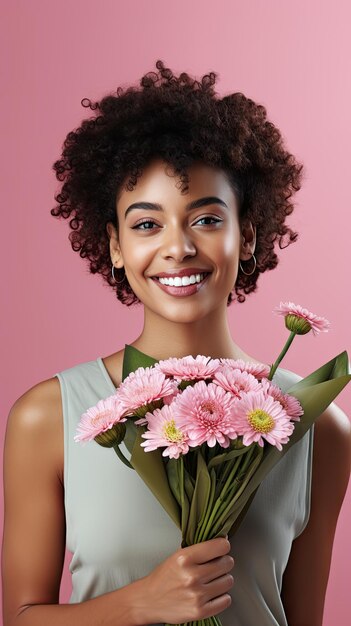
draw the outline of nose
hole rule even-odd
[[[164,234],[164,238],[162,244],[162,258],[167,259],[172,258],[179,263],[185,258],[195,256],[197,252],[195,245],[190,234],[185,231],[181,228],[176,226],[172,228],[170,227],[166,229],[168,232]]]

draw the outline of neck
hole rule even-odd
[[[227,312],[222,310],[213,311],[209,316],[188,323],[171,321],[160,316],[156,316],[145,309],[143,330],[138,338],[130,345],[158,360],[174,357],[180,358],[187,355],[195,356],[199,354],[216,358],[230,358],[237,359],[242,358],[246,360],[247,356],[233,340],[228,325]]]

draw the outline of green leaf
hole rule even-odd
[[[171,488],[173,494],[177,501],[180,506],[181,504],[180,491],[178,471],[178,460],[174,458],[170,458],[166,464],[166,468],[169,484]]]
[[[189,515],[189,509],[190,507],[188,498],[186,494],[184,484],[185,480],[184,473],[184,461],[183,456],[179,456],[179,463],[177,464],[179,475],[180,494],[181,500],[181,522],[182,540],[181,547],[186,547],[186,531],[188,523]]]
[[[130,462],[139,475],[179,528],[181,523],[181,513],[179,505],[173,495],[168,482],[167,474],[160,449],[148,452],[140,445],[145,440],[140,435],[146,430],[135,425],[132,419],[127,419],[126,423],[126,435],[123,442],[131,454]],[[140,366],[145,367],[153,365],[156,360],[146,355],[129,345],[125,345],[125,349],[123,363],[123,380],[128,376],[131,371],[135,371]]]
[[[337,379],[346,375],[346,376],[350,373],[349,360],[347,351],[344,351],[338,355],[301,380],[294,384],[286,393],[290,393],[294,389],[300,389],[326,381]],[[342,387],[348,382],[347,380]],[[334,397],[340,392],[338,391]]]
[[[216,473],[213,467],[210,471],[210,478],[211,482],[210,491],[206,508],[198,526],[195,536],[196,542],[203,541],[207,539],[207,523],[210,517],[214,504],[215,495],[217,479]]]
[[[153,365],[158,361],[152,357],[151,357],[140,351],[132,346],[125,344],[123,363],[122,372],[122,381],[133,371],[134,371],[140,367],[148,367]]]
[[[141,437],[142,429],[138,430],[132,446],[128,448],[131,453],[130,462],[139,475],[174,521],[180,527],[180,511],[179,506],[174,497],[168,483],[167,473],[162,458],[162,454],[160,448],[146,453],[144,449],[140,444],[146,440]]]
[[[190,509],[186,537],[187,544],[190,545],[194,543],[195,533],[200,521],[204,516],[205,514],[211,487],[211,482],[208,470],[199,447],[196,451],[197,461],[196,481],[192,498],[190,501]]]
[[[185,467],[184,468],[184,482],[185,492],[188,498],[189,502],[190,502],[193,496],[194,490],[194,481],[189,473]]]

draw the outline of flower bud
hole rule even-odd
[[[308,320],[302,317],[293,314],[289,314],[285,316],[285,325],[287,329],[299,335],[303,335],[308,333],[312,329],[311,325]]]
[[[139,407],[134,409],[133,412],[133,416],[135,416],[141,419],[143,419],[148,412],[153,412],[156,408],[160,408],[163,406],[163,402],[162,397],[161,399],[150,402]]]
[[[98,443],[102,446],[109,448],[120,444],[123,440],[125,436],[126,430],[126,426],[124,422],[119,422],[114,424],[111,428],[105,431],[98,434],[94,439]]]

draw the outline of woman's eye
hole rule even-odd
[[[153,230],[153,228],[151,227],[144,227],[145,224],[159,226],[153,221],[148,219],[137,223],[134,227],[133,225],[132,229],[141,230]],[[201,218],[194,223],[197,224],[202,221],[205,220],[212,220],[212,223],[222,222],[222,220],[214,217],[212,216],[206,216],[202,218]],[[203,225],[208,226],[212,224],[210,223],[208,223]]]
[[[199,219],[196,223],[198,223],[202,221],[203,220],[213,220],[212,224],[213,223],[221,222],[222,220],[215,218],[211,216],[206,216],[204,217]],[[206,224],[209,225],[211,224]]]
[[[139,227],[145,224],[154,224],[156,223],[151,220],[145,220],[142,222],[140,222],[133,227],[132,228],[132,229],[143,230],[153,230],[150,228],[142,228],[142,229]]]

